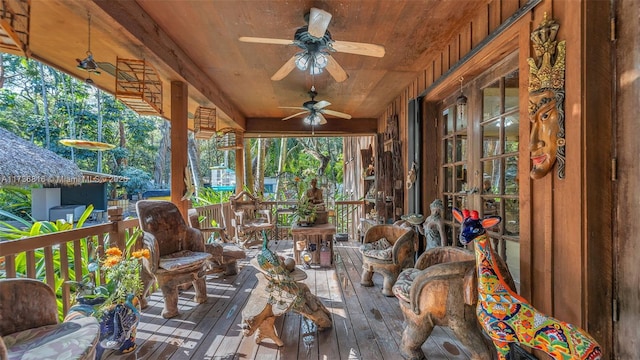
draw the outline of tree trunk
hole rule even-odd
[[[251,140],[247,139],[244,144],[245,166],[245,174],[244,172],[245,179],[244,184],[247,189],[254,189],[254,183],[253,168],[251,148]]]
[[[162,124],[160,129],[161,133],[161,137],[157,155],[155,160],[154,173],[154,180],[157,186],[161,186],[164,187],[167,179],[164,178],[166,171],[165,167],[169,145],[170,145],[170,125],[169,121],[164,120]]]
[[[48,105],[48,101],[46,87],[45,79],[44,68],[42,63],[38,62],[39,66],[40,77],[41,83],[41,89],[43,101],[43,112],[45,124],[45,131],[46,139],[45,141],[46,149],[50,149],[50,125]]]
[[[126,149],[126,136],[124,123],[122,120],[118,120],[119,126],[119,145],[122,149]],[[119,169],[126,167],[128,162],[126,157],[121,157],[123,158],[117,159],[117,165]]]
[[[256,172],[257,182],[255,190],[255,194],[259,195],[262,198],[264,195],[264,178],[266,163],[266,148],[268,139],[260,138],[259,137],[257,145],[257,161]]]
[[[191,169],[191,174],[186,174],[192,176],[192,180],[195,188],[195,196],[199,195],[200,190],[202,186],[202,179],[199,167],[199,158],[197,148],[195,143],[194,134],[191,132],[189,132],[188,137],[188,157],[189,165]]]
[[[97,110],[98,114],[97,119],[98,123],[97,124],[97,141],[102,143],[102,130],[103,126],[102,105],[102,95],[101,97],[102,92],[98,88],[97,93]],[[98,151],[97,158],[97,172],[100,173],[102,172],[102,151]]]
[[[283,137],[280,141],[280,150],[278,163],[277,176],[275,188],[276,200],[278,199],[280,184],[282,178],[282,174],[285,166],[287,151],[287,147],[288,139]]]

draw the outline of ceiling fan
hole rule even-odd
[[[327,29],[332,15],[326,11],[312,7],[308,16],[308,25],[300,28],[296,31],[293,40],[255,37],[240,37],[238,41],[253,43],[288,45],[296,45],[302,50],[290,58],[270,79],[276,81],[281,80],[285,77],[295,68],[305,71],[309,70],[312,75],[321,73],[325,68],[337,82],[342,82],[349,77],[340,64],[331,56],[330,52],[339,52],[376,57],[383,57],[385,53],[384,46],[373,44],[333,40],[330,33]]]
[[[311,125],[313,126],[326,124],[327,121],[323,114],[337,117],[345,119],[350,119],[353,117],[348,114],[332,110],[325,109],[332,104],[326,100],[316,101],[315,98],[317,93],[313,85],[311,89],[308,93],[311,97],[311,101],[307,101],[300,107],[278,107],[284,109],[290,109],[305,110],[281,119],[283,120],[288,120],[304,114],[308,114],[303,120],[305,124]]]

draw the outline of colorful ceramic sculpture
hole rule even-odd
[[[453,214],[456,220],[461,223],[459,241],[465,245],[473,241],[475,245],[476,268],[478,279],[478,299],[476,314],[481,325],[492,340],[497,350],[499,359],[505,360],[509,350],[509,343],[517,343],[546,352],[554,359],[578,359],[593,360],[602,358],[602,351],[597,342],[583,330],[575,326],[545,315],[538,311],[524,299],[509,288],[495,262],[496,257],[485,229],[497,225],[502,219],[497,216],[490,216],[480,219],[477,211],[460,210],[453,208]]]

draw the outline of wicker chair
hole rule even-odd
[[[22,278],[18,279],[0,279],[0,359],[20,359],[24,358],[43,359],[82,359],[93,360],[96,356],[96,348],[100,335],[100,327],[96,318],[75,313],[70,313],[62,323],[58,323],[58,311],[56,297],[52,289],[46,283],[33,279]]]
[[[185,283],[192,282],[196,293],[194,301],[202,303],[207,301],[206,285],[204,277],[212,255],[206,252],[203,236],[200,231],[187,225],[178,209],[173,203],[166,201],[141,200],[136,203],[136,208],[141,229],[144,231],[144,247],[149,249],[151,254],[149,261],[144,261],[143,279],[144,290],[141,302],[142,307],[146,307],[146,299],[155,278],[162,292],[164,299],[164,308],[162,314],[163,318],[170,318],[178,315],[178,286]],[[149,272],[152,276],[144,275]]]
[[[414,230],[408,227],[392,225],[373,225],[366,233],[363,240],[363,245],[359,248],[362,254],[363,270],[361,281],[361,286],[373,286],[372,276],[375,271],[384,277],[382,293],[386,296],[393,296],[392,288],[399,274],[404,268],[413,267],[414,263],[415,251],[417,236]]]

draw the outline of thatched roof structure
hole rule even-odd
[[[49,150],[40,147],[17,136],[6,129],[0,128],[0,186],[13,185],[19,185],[40,184],[47,185],[62,184],[66,185],[81,184],[83,177],[81,171],[75,163],[60,156]]]

